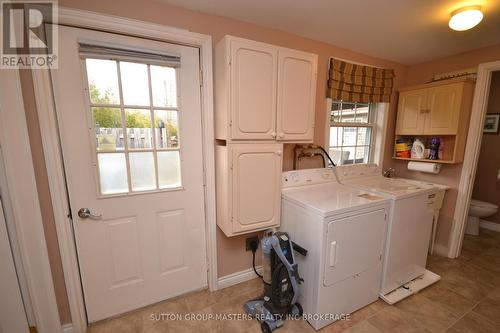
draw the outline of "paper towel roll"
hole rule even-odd
[[[428,173],[437,174],[439,173],[441,168],[441,164],[437,163],[418,162],[414,162],[412,161],[408,163],[408,170],[415,171],[425,172]]]

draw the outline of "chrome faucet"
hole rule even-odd
[[[395,175],[396,171],[394,168],[390,168],[388,169],[383,172],[383,176],[387,178],[391,178]]]

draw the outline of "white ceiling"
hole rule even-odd
[[[500,0],[459,1],[455,0],[159,0],[169,4],[202,12],[231,18],[277,29],[328,43],[365,54],[405,64],[415,64],[483,47],[500,43]],[[484,19],[477,27],[465,32],[452,31],[447,27],[451,11],[470,4],[483,6]]]

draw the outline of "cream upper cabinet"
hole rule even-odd
[[[217,223],[226,236],[231,236],[279,226],[280,218],[280,209],[282,157],[283,144],[263,144],[233,144],[225,146],[216,146],[217,205]]]
[[[470,110],[471,99],[474,87],[474,83],[469,80],[463,79],[448,82],[444,81],[416,87],[415,89],[407,88],[400,92],[399,97],[397,118],[396,135],[457,135],[460,129],[460,121],[464,120],[468,121]]]
[[[277,136],[278,140],[294,141],[310,141],[313,139],[314,129],[316,82],[317,72],[316,68],[317,56],[312,54],[297,51],[288,49],[280,49],[278,55],[278,92],[277,115]]]
[[[278,53],[276,48],[264,44],[239,40],[230,42],[231,55],[230,66],[230,106],[231,120],[230,124],[231,138],[235,140],[243,140],[274,139],[276,135],[275,128],[276,93],[277,75],[277,59]]]
[[[421,134],[424,130],[426,101],[427,97],[427,89],[419,89],[417,90],[413,90],[401,92],[399,95],[398,107],[397,126],[396,134],[405,135]]]
[[[226,35],[216,47],[215,52],[215,134],[217,139],[233,141],[265,141],[312,142],[314,133],[315,99],[317,64],[317,55]]]
[[[459,117],[460,113],[462,96],[464,85],[460,83],[451,84],[433,87],[428,89],[427,100],[427,104],[425,129],[425,133],[436,135],[452,135],[457,134]]]

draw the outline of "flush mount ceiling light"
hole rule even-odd
[[[451,17],[449,23],[449,27],[454,30],[459,31],[464,31],[472,28],[481,22],[483,15],[482,10],[481,12],[481,7],[477,6],[471,6],[465,7],[452,12]]]

